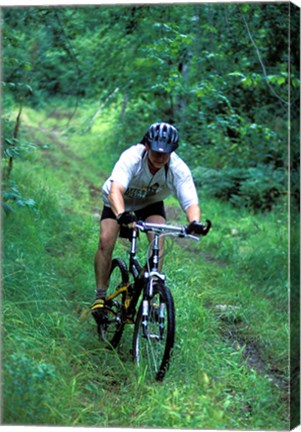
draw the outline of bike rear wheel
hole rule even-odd
[[[173,299],[170,290],[164,284],[159,283],[154,285],[154,289],[153,296],[148,301],[148,313],[147,326],[145,322],[145,312],[142,301],[140,305],[135,325],[133,341],[133,356],[135,361],[144,372],[145,368],[148,375],[154,377],[157,381],[162,381],[168,368],[171,355],[174,344],[175,332],[175,312]]]
[[[98,325],[98,331],[101,337],[112,346],[116,348],[121,338],[124,328],[124,305],[126,297],[126,293],[129,282],[129,275],[126,264],[121,258],[115,258],[112,262],[109,280],[109,285],[106,298],[104,311],[105,313],[104,321]]]

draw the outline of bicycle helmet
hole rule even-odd
[[[167,123],[153,123],[149,128],[146,135],[147,142],[150,147],[152,151],[163,153],[170,153],[174,151],[178,146],[179,139],[179,135],[177,129],[173,126]]]

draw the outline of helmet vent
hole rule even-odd
[[[164,153],[170,153],[175,150],[178,146],[179,136],[177,129],[173,126],[167,123],[153,123],[150,127],[147,133],[148,142],[152,150]]]

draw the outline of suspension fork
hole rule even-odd
[[[165,307],[165,303],[160,301],[159,318],[159,322],[160,340],[162,340],[163,339],[164,333],[165,318],[164,317]]]
[[[149,261],[149,267],[151,271],[144,274],[144,279],[146,282],[143,298],[142,309],[142,322],[143,336],[147,338],[148,332],[148,325],[150,309],[150,301],[154,294],[154,285],[156,282],[164,284],[165,280],[165,275],[159,272],[159,254],[160,250],[159,245],[159,235],[155,233],[153,242],[152,255]],[[164,316],[165,304],[160,302],[160,306],[159,311],[158,318],[160,333],[160,339],[164,338],[163,337],[164,329]]]
[[[132,237],[130,253],[130,263],[129,267],[132,274],[135,280],[138,278],[141,271],[141,267],[138,261],[136,254],[137,247],[138,229],[134,228],[132,233]]]
[[[155,233],[154,238],[154,244],[152,250],[153,251],[150,264],[152,265],[151,271],[154,272],[158,272],[159,270],[159,235]]]
[[[153,243],[152,254],[149,260],[149,267],[150,271],[145,271],[143,276],[141,273],[141,267],[136,256],[138,229],[133,230],[130,253],[130,270],[133,275],[135,280],[133,293],[128,310],[129,312],[134,310],[142,290],[143,288],[142,311],[142,324],[143,336],[147,338],[148,336],[148,326],[150,306],[150,300],[153,296],[154,290],[154,282],[157,280],[165,281],[165,276],[159,272],[159,254],[160,250],[159,245],[159,235],[155,232]],[[164,324],[164,311],[165,305],[160,302],[159,318],[160,338],[163,338]]]
[[[155,305],[150,303],[153,297],[155,288],[154,285],[157,283],[164,285],[165,276],[151,271],[151,275],[149,279],[145,279],[145,285],[143,298],[142,305],[142,328],[143,336],[147,338],[148,336],[148,326],[151,310]],[[159,328],[159,337],[161,341],[163,338],[165,321],[164,317],[165,309],[165,305],[160,296],[160,300],[158,305],[156,305],[159,309],[155,311],[155,316],[152,317],[158,322]]]

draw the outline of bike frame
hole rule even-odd
[[[155,278],[161,280],[163,283],[165,280],[165,275],[159,272],[159,254],[160,250],[159,243],[160,232],[165,228],[163,227],[170,229],[170,226],[159,224],[142,223],[144,225],[138,223],[136,227],[133,230],[129,262],[129,270],[134,278],[135,282],[139,279],[144,279],[144,281],[151,281]],[[142,268],[138,260],[136,255],[138,234],[139,229],[143,230],[146,228],[154,233],[154,238],[152,241],[152,251],[148,267],[149,271],[145,271],[141,276]],[[152,291],[147,294],[152,296]]]
[[[185,227],[181,227],[169,225],[143,222],[139,221],[133,229],[132,234],[129,262],[129,271],[133,276],[134,280],[134,284],[128,283],[124,286],[120,287],[117,291],[109,296],[108,299],[112,300],[122,292],[127,291],[130,295],[129,302],[127,305],[127,310],[135,310],[137,304],[142,291],[143,289],[144,291],[143,299],[147,299],[153,296],[153,286],[154,282],[159,280],[164,287],[165,281],[165,274],[159,272],[159,254],[160,250],[159,245],[159,239],[161,234],[165,232],[171,235],[175,234],[180,237],[189,237],[195,240],[199,240],[199,237],[185,233]],[[149,270],[142,273],[143,269],[139,262],[136,254],[137,248],[138,234],[139,230],[146,233],[150,232],[154,234],[151,257],[149,259],[149,264],[146,269]],[[133,287],[133,291],[129,293],[131,285]]]
[[[119,344],[125,324],[134,324],[132,357],[140,364],[140,360],[145,358],[152,372],[155,372],[156,379],[161,381],[167,369],[174,344],[175,332],[175,308],[172,293],[165,283],[165,274],[160,272],[160,240],[162,236],[189,237],[199,241],[199,236],[193,235],[184,227],[138,221],[132,230],[131,242],[128,265],[121,258],[116,258],[111,268],[118,271],[114,274],[122,282],[115,288],[115,292],[106,299],[107,308],[113,318],[108,315],[99,331],[105,340],[109,324],[114,324],[113,332],[108,340],[114,348]],[[151,235],[145,266],[141,266],[136,255],[138,236],[140,231]],[[194,228],[198,228],[199,235],[206,235],[210,228],[211,224],[209,220],[206,225],[200,224]],[[133,276],[134,282],[129,281],[129,272]],[[139,306],[136,315],[136,308],[139,302]]]
[[[181,227],[169,225],[153,223],[150,223],[139,221],[133,229],[131,244],[129,263],[129,270],[133,276],[136,284],[138,280],[143,279],[144,282],[147,282],[148,289],[146,294],[147,296],[152,296],[152,288],[154,280],[160,280],[164,285],[165,281],[165,274],[159,272],[159,255],[160,251],[159,242],[160,236],[163,232],[167,232],[169,234],[176,234],[181,237],[189,237],[195,240],[199,240],[199,237],[185,233],[185,226]],[[149,260],[148,271],[144,272],[143,276],[141,275],[142,269],[136,255],[138,234],[138,230],[148,233],[150,232],[154,234],[151,256]]]

